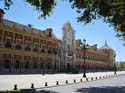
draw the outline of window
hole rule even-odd
[[[20,45],[20,41],[18,39],[16,42],[16,45]]]
[[[37,48],[38,46],[38,44],[34,44],[34,48]]]
[[[48,54],[52,54],[52,49],[49,45],[48,48]]]
[[[16,40],[16,49],[21,49],[22,48],[21,45],[21,41],[20,40]]]
[[[7,43],[10,44],[10,39],[7,39]]]
[[[46,52],[45,47],[46,46],[42,46],[41,49],[41,53],[45,53]]]
[[[6,40],[5,47],[10,48],[11,48],[11,41],[8,37]]]
[[[30,45],[29,41],[28,43],[27,41],[25,44],[26,47],[29,47]]]
[[[30,42],[26,42],[25,45],[25,50],[28,51],[30,50]]]
[[[38,44],[34,44],[33,52],[34,50],[34,52],[38,52]]]
[[[70,54],[70,45],[68,45],[68,51]]]

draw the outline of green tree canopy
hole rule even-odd
[[[93,20],[98,19],[103,19],[105,22],[110,24],[111,27],[112,25],[117,33],[117,37],[121,38],[123,38],[121,39],[125,41],[125,0],[63,0],[61,1],[66,1],[70,3],[71,3],[71,8],[76,10],[76,12],[80,15],[77,17],[77,21],[85,24],[89,23]],[[24,0],[24,2],[26,2],[35,7],[37,11],[39,11],[41,13],[40,16],[41,18],[45,18],[51,14],[52,12],[52,11],[56,5],[56,3],[58,0],[57,1],[53,0]],[[5,8],[7,10],[9,9],[10,5],[14,3],[14,0],[0,0],[0,1],[4,2]]]

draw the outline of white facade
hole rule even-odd
[[[66,71],[70,71],[74,69],[75,67],[75,32],[73,28],[70,23],[71,22],[66,22],[68,23],[65,23],[62,29],[63,29],[62,45],[62,59],[63,57],[62,62]]]

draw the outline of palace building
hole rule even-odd
[[[97,44],[96,44],[92,46],[88,46],[88,47],[85,45],[86,48],[84,48],[84,44],[83,44],[81,39],[75,40],[75,31],[69,22],[68,22],[64,24],[63,29],[63,35],[61,47],[62,62],[61,63],[63,70],[65,69],[65,71],[73,71],[74,69],[80,71],[82,71],[85,67],[87,71],[99,71],[112,70],[114,67],[114,55],[115,53],[113,49],[108,46],[106,40],[104,46],[100,47],[102,48],[97,48]],[[85,63],[84,65],[84,61],[85,59]]]
[[[86,49],[83,48],[83,45],[80,39],[79,40],[75,40],[75,31],[71,25],[70,22],[65,23],[63,27],[63,35],[62,40],[57,39],[53,33],[53,31],[50,27],[45,30],[41,30],[34,28],[29,24],[28,26],[24,25],[5,19],[4,18],[4,12],[1,8],[0,11],[0,72],[51,72],[64,71],[68,72],[73,70],[82,71],[85,66],[87,70],[88,71],[97,71],[112,70],[114,66],[113,64],[114,60],[114,50],[108,46],[106,42],[105,41],[105,45],[100,48],[97,48],[97,45],[90,46]],[[85,60],[85,64],[84,65],[83,59]],[[84,54],[85,51],[85,56]]]
[[[53,35],[51,27],[43,31],[27,26],[20,24],[4,19],[3,18],[4,11],[0,10],[0,31],[0,70],[15,71],[33,71],[31,70],[38,71],[43,70],[48,71],[54,69],[52,70],[57,70],[59,66],[59,55],[59,40]]]

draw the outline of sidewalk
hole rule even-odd
[[[45,74],[44,76],[41,74],[31,74],[29,75],[0,75],[0,90],[11,90],[13,89],[15,84],[16,84],[18,89],[27,89],[31,88],[31,84],[34,84],[34,87],[37,88],[41,88],[46,87],[45,84],[47,81],[47,85],[50,86],[56,86],[58,80],[59,84],[59,85],[63,85],[66,84],[66,80],[68,80],[68,83],[74,83],[74,79],[76,82],[80,82],[81,78],[83,80],[81,81],[86,81],[86,78],[81,77],[84,75],[82,74]],[[98,72],[94,73],[88,73],[86,74],[88,79],[91,79],[92,76],[94,80],[97,77],[98,78],[105,76],[105,77],[110,75],[114,75],[114,72]],[[121,72],[117,72],[117,74],[125,74],[125,71],[119,71]]]

